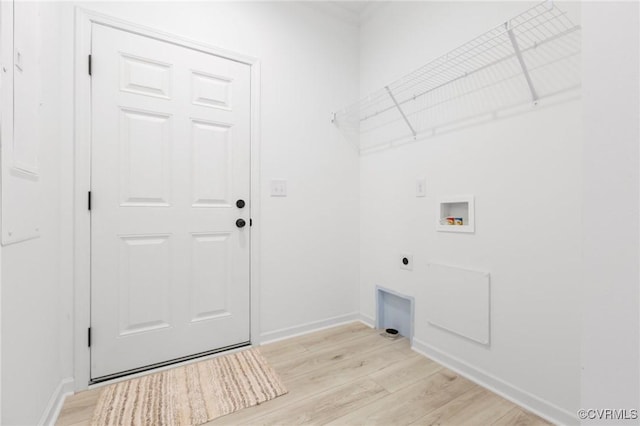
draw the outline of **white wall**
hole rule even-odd
[[[381,285],[415,298],[415,346],[551,418],[564,422],[575,422],[574,414],[580,403],[579,371],[581,263],[582,121],[580,100],[553,106],[540,105],[528,113],[494,121],[361,157],[361,310],[367,317],[375,316],[374,286]],[[362,97],[523,11],[529,3],[399,2],[380,7],[361,27],[360,85]],[[491,347],[483,346],[427,324],[426,291],[428,261],[491,272]],[[436,233],[436,199],[441,196],[475,194],[476,234]],[[399,252],[413,253],[414,271],[400,270]],[[426,176],[427,197],[415,198],[415,180]],[[578,11],[570,5],[573,20],[579,22]]]
[[[74,8],[78,6],[261,59],[261,175],[262,182],[261,217],[256,219],[262,228],[261,327],[263,339],[294,331],[306,324],[321,324],[357,316],[358,248],[358,156],[349,145],[345,144],[330,123],[330,112],[357,97],[357,28],[307,6],[294,3],[186,3],[150,2],[60,3],[43,5],[41,42],[46,53],[43,81],[46,112],[40,124],[43,130],[43,220],[42,239],[4,248],[2,255],[2,417],[2,424],[35,424],[41,417],[57,388],[73,372],[73,286],[72,282],[73,216],[73,82]],[[273,178],[288,179],[288,198],[270,198],[269,181]]]
[[[60,232],[59,174],[61,169],[59,118],[58,114],[61,97],[59,86],[60,73],[59,64],[59,10],[55,4],[42,3],[33,11],[40,14],[35,19],[42,35],[46,35],[38,40],[38,49],[41,65],[38,80],[31,83],[40,87],[41,113],[39,122],[30,124],[39,128],[40,140],[40,204],[29,208],[39,211],[40,238],[2,247],[2,389],[2,424],[12,425],[23,424],[32,425],[39,422],[47,406],[53,404],[63,381],[71,373],[70,368],[62,369],[61,364],[70,365],[71,359],[61,360],[62,347],[66,342],[60,340],[61,298],[60,261],[60,244],[62,238]],[[37,52],[29,51],[22,54],[32,57]],[[25,24],[17,20],[15,26]]]
[[[640,22],[638,2],[591,2],[583,5],[584,131],[584,282],[581,290],[584,309],[582,329],[582,409],[640,409],[640,377],[639,264],[639,195],[640,87],[639,82]],[[595,418],[589,424],[624,424],[616,420],[608,422]],[[638,420],[631,420],[626,424],[638,424]]]
[[[358,278],[358,266],[352,261],[358,254],[358,228],[352,225],[357,221],[358,189],[357,184],[358,158],[333,130],[328,113],[357,96],[357,29],[296,3],[159,3],[151,5],[147,3],[85,3],[82,7],[259,58],[261,62],[262,82],[261,141],[262,217],[257,219],[262,228],[261,325],[263,334],[347,314],[357,312],[356,282]],[[269,180],[275,178],[288,179],[288,198],[269,197]],[[66,4],[65,11],[66,27],[71,28],[73,4]],[[69,30],[65,35],[65,43],[72,43]]]
[[[267,339],[358,311],[373,319],[376,283],[416,297],[416,342],[457,366],[515,394],[550,417],[566,421],[578,407],[611,408],[638,403],[638,347],[638,159],[637,98],[629,87],[608,84],[633,77],[623,73],[637,63],[637,44],[625,51],[633,54],[601,60],[616,51],[609,46],[637,42],[637,33],[620,33],[619,39],[601,38],[633,23],[634,10],[585,7],[584,32],[589,41],[585,90],[583,102],[571,102],[494,122],[359,158],[329,123],[328,113],[389,82],[524,9],[525,3],[394,3],[377,6],[360,30],[297,3],[111,3],[48,3],[42,7],[42,49],[45,53],[43,135],[43,235],[41,239],[2,248],[2,402],[2,424],[34,424],[40,419],[58,388],[73,371],[72,205],[72,166],[73,12],[77,5],[262,59],[262,257],[261,332]],[[427,325],[424,309],[425,263],[433,260],[492,272],[492,345],[487,349]],[[435,233],[435,196],[470,192],[476,196],[476,235]],[[270,178],[288,178],[289,198],[272,198],[268,195]],[[632,224],[611,234],[601,220],[610,218],[613,204],[617,215]],[[414,253],[414,271],[401,271],[397,265],[399,251]],[[414,198],[415,178],[427,177],[427,198]],[[582,103],[590,136],[583,141]],[[580,388],[580,340],[584,372]],[[611,68],[622,72],[617,79],[609,76]],[[584,325],[579,322],[584,303]]]
[[[65,28],[70,29],[73,9],[75,5],[261,59],[262,86],[261,141],[262,217],[258,219],[262,227],[261,326],[263,334],[356,312],[358,308],[355,285],[358,279],[357,253],[358,229],[355,225],[358,215],[358,157],[341,139],[330,123],[330,112],[357,96],[357,28],[297,3],[205,3],[91,2],[64,5]],[[270,180],[275,178],[288,179],[288,198],[269,197]],[[71,75],[71,64],[67,60],[63,72],[68,80]],[[64,45],[71,44],[71,30],[64,32]]]

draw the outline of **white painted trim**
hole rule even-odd
[[[530,411],[554,424],[565,425],[574,425],[578,424],[575,414],[551,403],[511,384],[506,382],[490,373],[477,368],[462,360],[415,338],[414,337],[411,349],[454,371],[481,386]]]
[[[325,319],[285,328],[264,333],[261,336],[261,344],[267,344],[315,332],[358,321],[360,321],[360,314],[357,312],[346,314]]]
[[[436,203],[436,230],[442,232],[475,233],[475,197],[472,195],[455,195],[453,196],[445,196],[439,197]],[[462,225],[444,225],[440,222],[443,219],[441,210],[443,204],[456,204],[458,203],[466,203],[468,207],[467,214],[467,223]]]
[[[104,387],[113,384],[145,376],[180,367],[197,363],[216,358],[244,351],[256,347],[253,345],[248,345],[208,355],[163,366],[129,375],[108,380],[102,382],[89,385],[87,389],[94,389]]]
[[[76,14],[82,19],[91,23],[96,23],[162,41],[184,47],[221,57],[250,65],[257,63],[259,59],[228,50],[160,30],[131,22],[118,18],[80,7],[76,7]]]
[[[374,318],[360,312],[358,320],[359,321],[364,324],[371,328],[375,328],[375,326],[376,322]]]
[[[71,377],[67,377],[60,382],[52,394],[38,424],[39,425],[54,426],[65,401],[66,396],[74,394],[74,379]]]
[[[375,328],[382,329],[384,328],[382,324],[383,316],[383,307],[382,305],[383,293],[393,296],[400,299],[403,299],[409,302],[409,336],[404,336],[409,338],[410,345],[413,341],[415,326],[415,298],[412,296],[405,295],[388,288],[382,286],[376,285],[376,309]]]
[[[91,21],[81,10],[75,9],[74,72],[74,199],[73,203],[74,247],[73,265],[74,271],[74,366],[75,390],[85,390],[89,382],[90,372],[90,352],[87,346],[86,335],[90,322],[90,216],[86,206],[86,194],[89,190],[90,162],[90,107],[90,79],[87,73],[87,66],[86,59],[90,52]]]
[[[87,72],[87,58],[91,50],[91,25],[95,23],[126,31],[250,65],[251,69],[251,193],[250,205],[253,222],[250,244],[251,258],[250,284],[251,290],[250,327],[252,344],[258,344],[260,339],[259,309],[260,279],[260,133],[260,64],[258,59],[150,28],[82,8],[76,6],[75,13],[74,86],[75,90],[74,105],[74,254],[74,365],[75,390],[87,389],[90,378],[90,352],[87,346],[87,329],[90,324],[90,216],[86,206],[86,195],[90,188],[90,172],[91,154],[90,147],[91,125],[90,78]]]
[[[251,152],[250,213],[252,222],[250,236],[250,291],[251,295],[250,324],[250,338],[253,345],[260,345],[260,319],[261,257],[261,232],[262,228],[261,217],[261,166],[261,113],[261,65],[260,61],[256,60],[251,65]]]

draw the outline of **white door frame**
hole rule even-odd
[[[253,224],[250,234],[250,338],[253,345],[259,344],[259,328],[260,227],[259,131],[260,123],[260,63],[257,59],[135,24],[82,8],[76,7],[75,11],[74,104],[74,234],[74,374],[76,391],[86,389],[90,379],[90,351],[87,343],[87,331],[90,325],[90,258],[91,238],[90,216],[87,206],[87,194],[90,188],[91,140],[91,87],[88,72],[88,58],[91,46],[91,25],[96,23],[185,47],[246,64],[251,67],[251,110],[250,114],[251,128],[251,188],[250,205]]]

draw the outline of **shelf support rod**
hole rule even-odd
[[[507,21],[505,25],[516,56],[522,69],[525,78],[531,93],[534,104],[538,102],[539,97],[536,91],[531,78],[527,67],[524,61],[522,54],[516,38],[511,27]]]
[[[400,113],[405,122],[409,128],[414,138],[416,137],[416,132],[399,104],[388,86],[385,86],[385,88],[396,107]]]

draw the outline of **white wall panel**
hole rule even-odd
[[[9,64],[4,65],[12,68],[13,76],[13,122],[3,122],[5,126],[12,126],[12,133],[2,145],[2,241],[4,245],[35,238],[40,236],[42,188],[41,181],[40,158],[41,132],[41,108],[44,100],[41,91],[42,69],[40,55],[40,4],[35,2],[16,2],[14,6],[15,22],[14,35],[13,66]]]
[[[427,270],[425,313],[429,323],[448,331],[480,343],[488,345],[490,341],[490,277],[489,273],[436,264],[430,264]]]
[[[15,2],[18,12],[15,18],[16,36],[30,41],[16,44],[23,47],[23,85],[29,88],[16,115],[16,125],[23,136],[17,139],[5,138],[6,126],[2,125],[3,175],[3,219],[2,228],[3,238],[1,275],[2,287],[2,394],[2,424],[38,424],[51,418],[64,393],[71,387],[71,356],[68,328],[72,317],[68,288],[71,284],[70,277],[61,278],[70,261],[65,255],[70,252],[70,247],[63,247],[62,241],[71,239],[71,233],[64,234],[61,218],[61,169],[71,169],[71,163],[65,164],[60,133],[67,96],[61,97],[63,82],[61,75],[60,5],[55,3]],[[26,141],[28,148],[19,148],[17,166],[12,154],[13,144]],[[17,71],[6,59],[4,48],[2,63],[8,70]],[[7,98],[3,94],[2,119],[8,116],[4,102]],[[7,27],[2,24],[3,46]],[[37,135],[37,139],[25,138],[27,134]],[[3,11],[8,2],[1,2]],[[37,170],[37,177],[29,175]],[[6,82],[3,75],[3,91]]]

